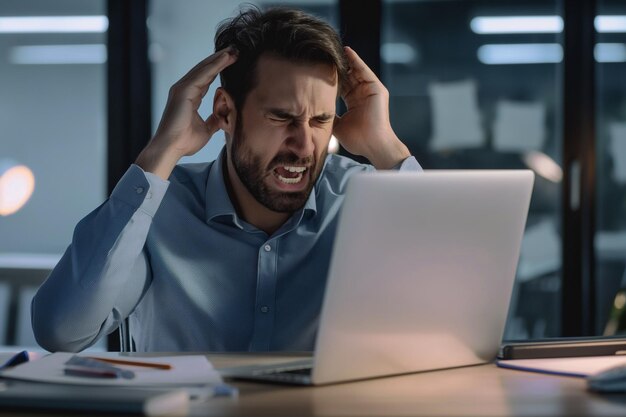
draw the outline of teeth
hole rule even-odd
[[[295,184],[301,181],[303,176],[301,174],[294,178],[286,178],[279,175],[277,175],[278,179],[284,183],[289,184]]]
[[[290,172],[296,172],[300,173],[305,171],[306,169],[306,167],[288,166],[283,166],[283,170],[284,169]]]

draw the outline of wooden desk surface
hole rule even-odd
[[[191,416],[356,416],[626,416],[626,395],[598,395],[587,392],[583,379],[501,369],[492,364],[428,372],[318,387],[296,387],[229,380],[229,384],[239,387],[239,396],[235,398],[214,398],[203,404],[193,404]],[[217,369],[235,366],[293,360],[300,356],[233,354],[211,354],[207,356]],[[0,417],[42,417],[45,413],[17,413],[0,409]],[[142,354],[132,354],[132,356],[153,356]]]
[[[234,381],[228,381],[240,389],[239,399],[217,398],[193,411],[193,415],[219,416],[418,416],[626,416],[626,394],[607,396],[587,393],[583,379],[501,369],[491,364],[348,383],[317,387],[295,387]],[[281,360],[293,360],[294,357],[219,354],[208,356],[216,368],[220,368]]]

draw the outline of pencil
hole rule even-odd
[[[168,370],[172,368],[172,366],[168,364],[160,363],[149,362],[145,362],[130,360],[109,358],[93,357],[88,358],[92,359],[105,362],[113,364],[125,365],[142,367],[146,367],[164,370]]]

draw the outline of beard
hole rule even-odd
[[[231,156],[233,165],[240,180],[253,197],[261,204],[270,210],[282,213],[292,213],[300,209],[305,205],[321,171],[328,151],[324,150],[319,161],[312,155],[302,159],[295,154],[288,152],[277,154],[268,165],[264,168],[261,156],[253,153],[246,145],[245,135],[242,128],[241,118],[237,118],[235,129],[232,141]],[[281,165],[304,165],[308,166],[306,173],[309,177],[307,187],[301,191],[293,192],[288,192],[271,189],[265,182],[266,178],[273,176],[273,169]]]

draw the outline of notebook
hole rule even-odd
[[[226,370],[222,376],[285,383],[316,385],[484,363],[496,358],[504,329],[534,180],[533,172],[526,170],[474,170],[470,171],[431,171],[422,173],[386,172],[358,174],[350,180],[340,216],[313,359],[275,366],[250,366]]]
[[[90,415],[94,413],[109,413],[136,414],[150,416],[184,416],[189,412],[189,396],[187,392],[180,390],[126,388],[116,388],[108,387],[104,389],[94,386],[81,386],[61,384],[51,384],[15,381],[0,382],[0,408],[4,410],[17,410],[81,412]]]

